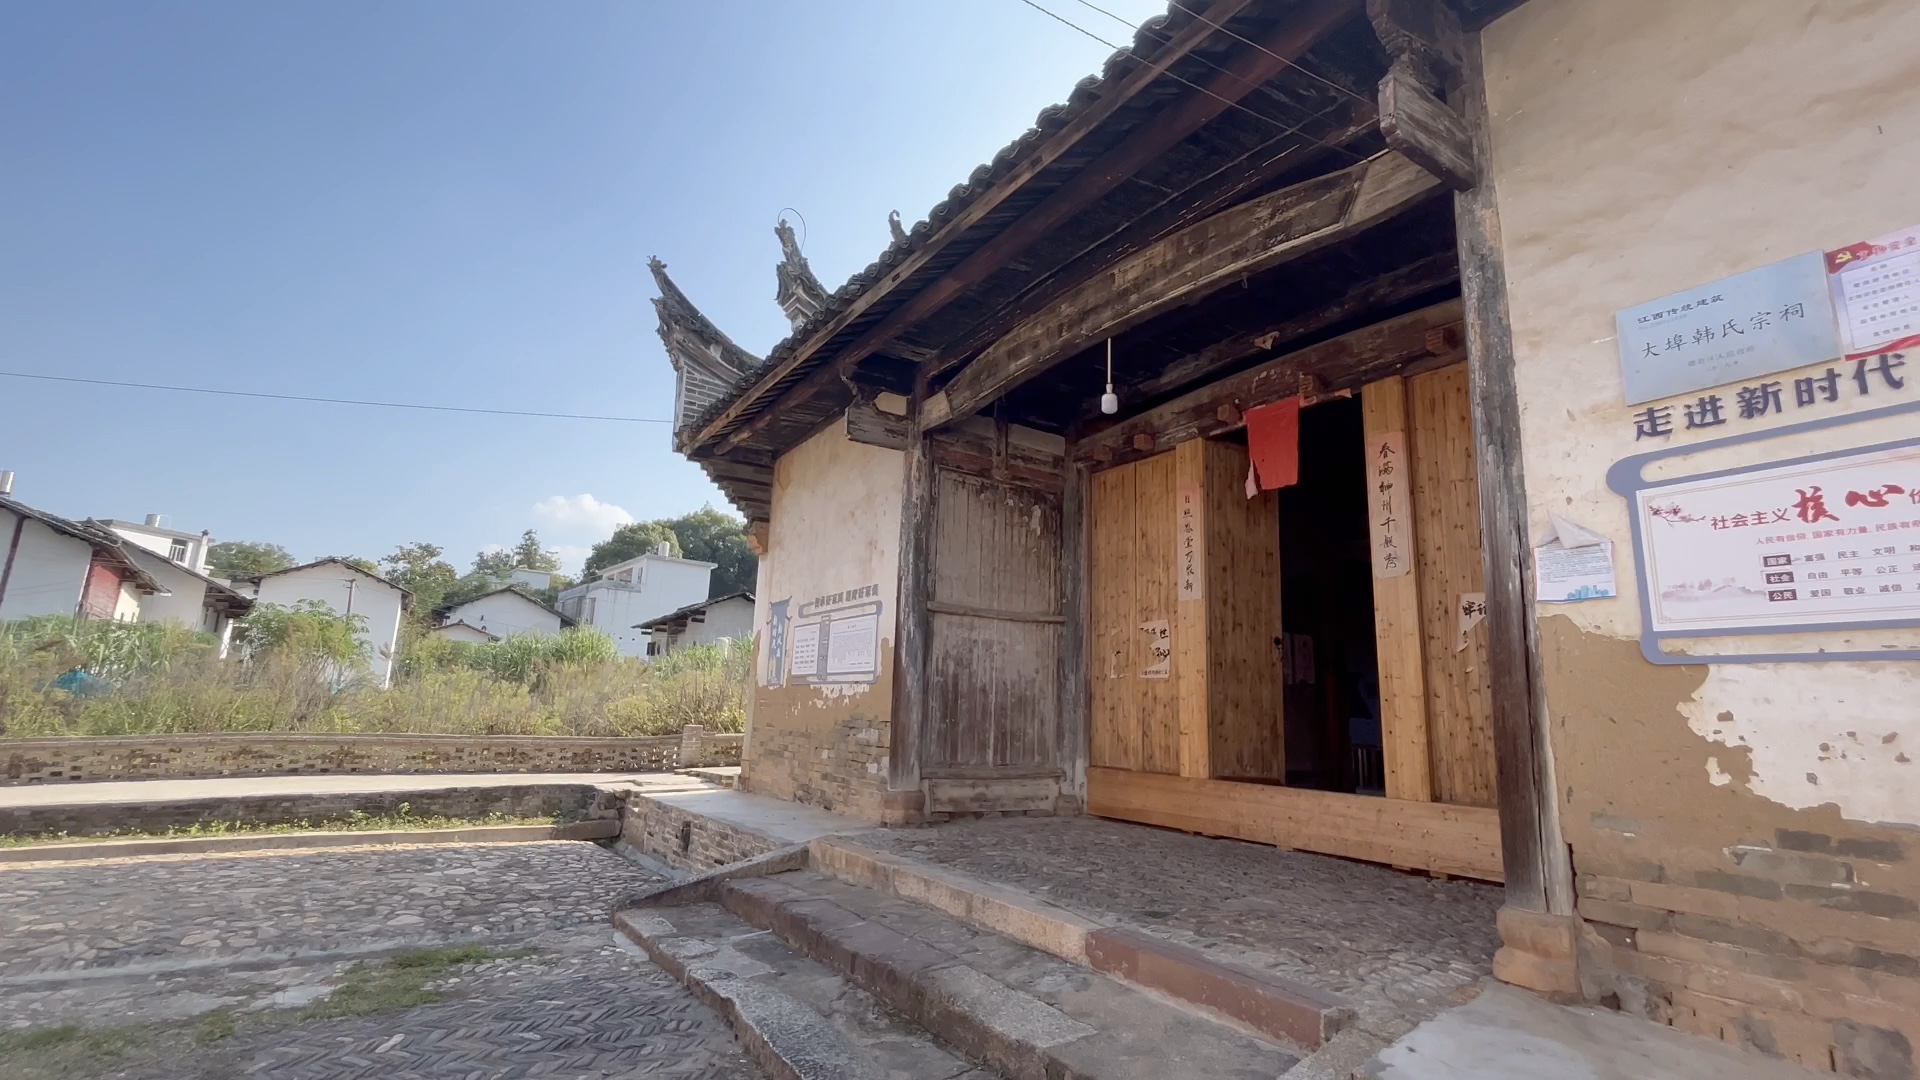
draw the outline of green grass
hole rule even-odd
[[[555,825],[565,823],[565,815],[546,817],[519,817],[496,813],[483,816],[457,817],[413,814],[408,803],[402,803],[394,813],[380,814],[355,811],[347,816],[269,824],[243,821],[218,821],[154,828],[131,827],[78,837],[64,832],[0,836],[0,848],[62,844],[80,844],[132,838],[179,838],[334,831],[355,832],[399,830],[447,829],[499,825]]]
[[[343,982],[327,997],[301,1010],[301,1019],[337,1019],[412,1008],[442,1000],[442,993],[426,985],[464,965],[528,955],[526,951],[504,952],[477,945],[420,949],[401,953],[377,964],[359,963],[349,970]]]
[[[406,1010],[443,1000],[443,993],[427,985],[463,967],[492,960],[526,957],[534,950],[506,950],[472,945],[411,950],[382,960],[354,964],[329,997],[299,1010],[253,1012],[241,1016],[222,1008],[189,1023],[146,1023],[100,1028],[60,1025],[0,1033],[0,1076],[8,1080],[76,1080],[80,1078],[116,1076],[130,1066],[166,1064],[183,1067],[168,1072],[187,1073],[186,1062],[207,1063],[204,1055],[237,1037],[265,1033],[303,1023],[349,1018]]]

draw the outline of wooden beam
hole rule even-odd
[[[1424,802],[1432,800],[1432,776],[1425,674],[1425,647],[1418,570],[1413,564],[1418,548],[1410,497],[1412,481],[1406,383],[1402,377],[1394,376],[1366,385],[1362,391],[1363,428],[1368,457],[1368,499],[1373,521],[1390,511],[1397,519],[1390,534],[1373,529],[1374,567],[1372,583],[1386,794],[1390,798]],[[1380,545],[1391,534],[1395,550],[1387,552]],[[1393,449],[1382,461],[1382,446]],[[1383,489],[1390,483],[1398,492]]]
[[[1328,328],[1353,321],[1370,311],[1397,306],[1447,287],[1457,281],[1457,255],[1451,250],[1424,258],[1354,287],[1320,309],[1265,328],[1241,333],[1165,365],[1161,370],[1138,382],[1121,384],[1123,401],[1150,401],[1206,380],[1293,341],[1324,332]],[[1093,422],[1092,431],[1111,424],[1090,409],[1084,418]]]
[[[1088,769],[1088,812],[1098,816],[1362,860],[1482,880],[1501,881],[1503,869],[1499,815],[1495,810],[1267,785],[1092,767]]]
[[[1176,597],[1172,647],[1176,702],[1179,769],[1181,776],[1203,778],[1212,776],[1211,712],[1208,601],[1204,587],[1208,574],[1207,471],[1206,444],[1197,440],[1177,446],[1174,458],[1175,567]]]
[[[1090,585],[1089,470],[1083,465],[1068,461],[1063,462],[1062,529],[1063,624],[1060,645],[1059,716],[1056,760],[1062,771],[1062,795],[1073,799],[1078,808],[1084,809],[1086,773],[1090,748],[1089,638],[1091,625],[1089,611]]]
[[[921,784],[922,739],[926,726],[930,616],[934,473],[929,440],[915,419],[909,422],[904,463],[894,683],[889,752],[889,789],[896,791],[919,791]],[[918,417],[920,401],[911,404],[909,417]]]
[[[871,396],[862,394],[849,406],[846,415],[848,439],[853,442],[899,450],[904,450],[908,436],[909,421],[907,417],[883,412],[875,404]]]
[[[1379,86],[1379,124],[1388,145],[1422,167],[1454,191],[1467,191],[1479,182],[1479,168],[1470,133],[1458,115],[1414,77],[1405,60],[1395,62]]]
[[[1435,0],[1367,0],[1367,14],[1378,38],[1391,58],[1407,61],[1411,75],[1422,85],[1437,88],[1457,83],[1463,70],[1462,40],[1458,19],[1446,3]]]
[[[1194,302],[1248,276],[1270,270],[1347,238],[1425,200],[1439,190],[1433,177],[1399,154],[1388,153],[1341,171],[1296,185],[1235,207],[1165,239],[1072,290],[1045,311],[1021,325],[964,368],[944,390],[928,399],[928,425],[933,428],[953,417],[968,415],[1068,358],[1163,313]]]
[[[1244,51],[1215,77],[1136,130],[1121,143],[1081,169],[1017,222],[1001,231],[843,350],[834,360],[785,392],[772,408],[763,411],[721,442],[723,449],[741,444],[777,416],[786,404],[803,399],[882,346],[907,326],[938,310],[993,273],[1020,252],[1126,181],[1143,167],[1185,139],[1286,67],[1359,9],[1356,0],[1308,0],[1303,9],[1285,20],[1271,35]],[[1153,56],[1154,78],[1173,65],[1168,52],[1187,53],[1206,39],[1213,29],[1251,0],[1220,0]],[[702,443],[738,413],[732,405],[700,434]],[[959,215],[977,221],[985,214],[973,215],[975,206],[1009,187],[1003,180]],[[884,284],[903,278],[902,268],[923,252],[924,246],[883,279]],[[958,233],[951,224],[941,231],[942,245]],[[1137,72],[1127,77],[1116,94],[1133,87]],[[778,381],[763,379],[753,393]]]
[[[1572,875],[1568,851],[1560,834],[1534,605],[1529,518],[1523,471],[1520,408],[1497,204],[1491,183],[1456,195],[1456,223],[1469,357],[1475,451],[1486,574],[1488,643],[1498,795],[1508,906],[1558,915],[1573,915]],[[1483,161],[1489,153],[1489,116],[1478,34],[1466,48],[1466,71],[1458,102]]]
[[[1217,0],[1155,53],[1152,59],[1125,75],[1086,110],[943,225],[925,243],[905,256],[895,267],[865,290],[792,354],[761,377],[749,392],[736,399],[697,434],[692,445],[706,445],[732,424],[766,392],[788,376],[828,342],[944,251],[954,240],[995,212],[998,208],[1164,75],[1173,65],[1211,37],[1216,27],[1248,6],[1253,0]]]
[[[1295,132],[1282,133],[1237,158],[1222,162],[1213,172],[1186,189],[1166,193],[1159,203],[1108,233],[1087,243],[1071,261],[1029,282],[1016,297],[1009,299],[964,335],[943,346],[932,364],[935,374],[942,374],[979,352],[1046,307],[1054,298],[1164,237],[1206,219],[1265,190],[1282,174],[1311,175],[1328,170],[1315,167],[1320,158],[1333,156],[1339,148],[1378,129],[1374,102],[1338,96],[1322,120]]]
[[[1117,463],[1163,451],[1194,439],[1220,435],[1243,427],[1246,410],[1298,395],[1302,373],[1318,375],[1330,389],[1355,388],[1413,367],[1457,361],[1465,355],[1459,348],[1437,355],[1430,350],[1429,330],[1459,328],[1463,312],[1459,301],[1449,301],[1346,334],[1275,359],[1189,393],[1156,408],[1082,436],[1072,446],[1072,456],[1083,462]]]

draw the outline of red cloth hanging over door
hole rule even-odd
[[[1297,483],[1299,474],[1299,419],[1301,400],[1298,396],[1249,410],[1244,417],[1248,434],[1250,455],[1261,489],[1270,490],[1291,486]]]

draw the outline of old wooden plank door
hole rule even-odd
[[[931,813],[1052,808],[1060,780],[1057,752],[1059,657],[1063,622],[1060,495],[938,467],[934,476],[929,615],[928,700],[922,747],[922,774]]]

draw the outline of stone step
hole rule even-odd
[[[855,838],[826,837],[811,842],[808,868],[842,883],[942,912],[969,925],[1176,1000],[1281,1042],[1312,1053],[1355,1024],[1356,1009],[1340,996],[1251,967],[1222,962],[1197,949],[1131,928],[1096,922],[1021,891],[865,847]]]
[[[719,902],[748,923],[768,929],[798,951],[840,973],[943,1041],[1014,1080],[1272,1080],[1300,1062],[1303,1050],[1277,1042],[919,904],[808,871],[793,871],[772,876],[728,881],[719,886]]]
[[[925,1032],[905,1022],[858,987],[710,901],[676,906],[617,910],[613,925],[705,1003],[728,1019],[751,1058],[775,1080],[998,1080],[995,1074],[942,1047]]]

